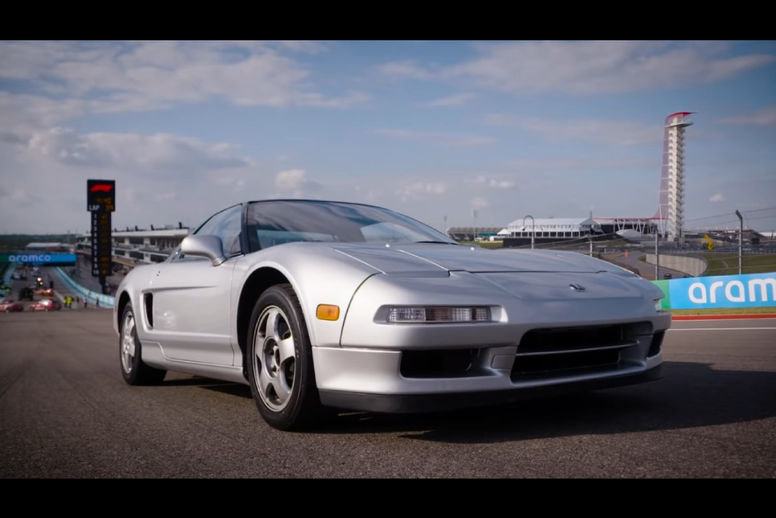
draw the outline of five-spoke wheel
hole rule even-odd
[[[249,339],[246,354],[248,376],[254,398],[260,413],[271,426],[281,429],[299,428],[311,422],[320,412],[320,404],[313,370],[311,349],[303,314],[296,295],[289,284],[280,284],[267,289],[255,303],[251,318]]]
[[[294,338],[286,314],[277,306],[271,305],[264,308],[259,318],[259,324],[256,328],[256,335],[254,340],[261,345],[255,348],[256,359],[253,363],[254,373],[259,383],[259,395],[265,404],[274,411],[282,411],[289,402],[294,383],[295,365],[295,359]]]
[[[142,361],[142,348],[137,333],[137,324],[131,304],[127,303],[123,310],[120,324],[119,352],[122,376],[129,385],[139,385],[161,383],[167,371],[151,367]]]

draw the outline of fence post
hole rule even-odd
[[[738,274],[742,276],[742,259],[743,237],[743,219],[742,215],[738,209],[734,212],[739,219],[740,220],[738,251]]]

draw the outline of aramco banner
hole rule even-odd
[[[664,309],[737,308],[765,307],[776,306],[776,272],[740,275],[697,277],[654,282],[665,292],[666,296],[661,303]]]
[[[27,252],[16,254],[0,254],[0,263],[32,264],[39,265],[73,265],[76,261],[76,254],[44,252]]]

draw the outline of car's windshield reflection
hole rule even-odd
[[[252,202],[248,208],[247,227],[252,250],[264,249],[276,245],[297,241],[320,242],[377,243],[409,243],[426,242],[455,244],[449,238],[434,229],[408,217],[389,210],[367,205],[305,200],[272,201]]]

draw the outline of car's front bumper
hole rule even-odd
[[[661,364],[651,369],[636,373],[623,374],[602,378],[572,381],[550,385],[515,388],[503,390],[491,390],[472,392],[452,392],[425,394],[383,394],[326,390],[319,390],[321,403],[326,406],[348,410],[387,413],[423,413],[475,407],[502,405],[528,399],[558,395],[576,391],[602,389],[653,381],[661,379]]]
[[[316,381],[323,404],[335,407],[390,412],[422,411],[461,406],[482,405],[581,386],[633,383],[655,375],[662,360],[660,352],[664,332],[670,325],[670,314],[655,311],[656,287],[630,276],[607,273],[503,273],[475,274],[452,271],[449,276],[426,278],[373,276],[360,287],[347,311],[339,346],[315,346],[313,352]],[[491,321],[466,323],[391,323],[385,318],[386,308],[392,305],[415,306],[489,306]],[[575,282],[585,287],[579,291],[569,289]]]
[[[460,353],[462,349],[435,349],[430,352],[449,366],[448,371],[438,369],[436,363],[422,361],[413,366],[404,356],[414,353],[413,349],[389,350],[380,348],[322,347],[313,348],[317,384],[322,404],[339,408],[383,412],[403,412],[430,411],[458,407],[490,405],[572,389],[605,387],[636,383],[657,378],[662,360],[661,347],[664,334],[662,330],[630,337],[624,346],[589,347],[589,351],[581,349],[567,354],[523,354],[519,345],[471,348],[471,364],[463,369],[443,359]],[[632,325],[637,329],[649,326],[641,323]]]

